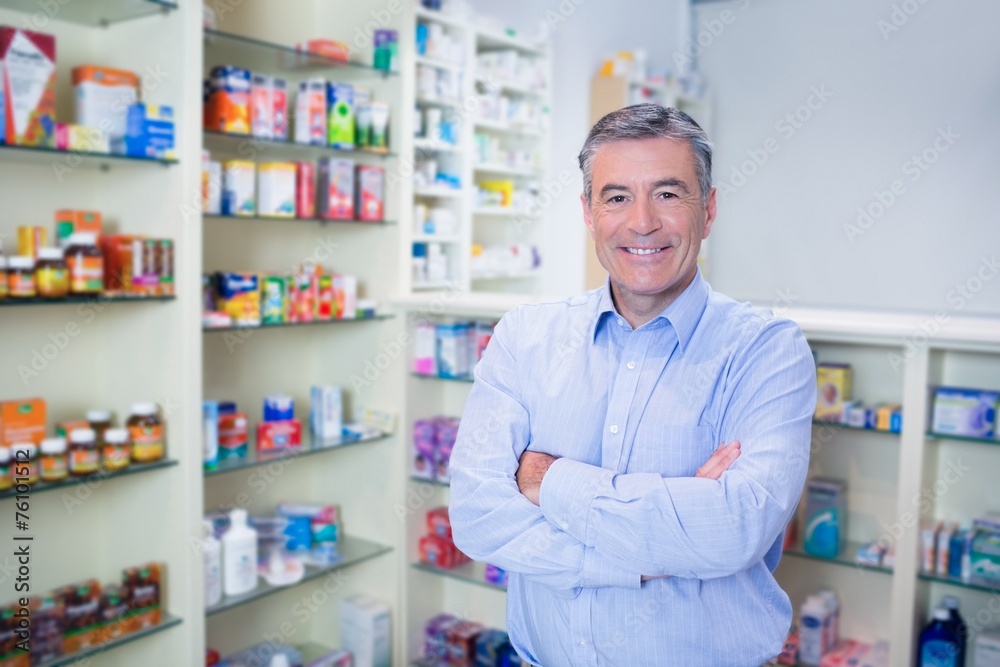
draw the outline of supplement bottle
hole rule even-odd
[[[103,290],[104,282],[104,266],[103,255],[96,243],[96,237],[94,233],[79,232],[71,235],[68,240],[65,252],[66,262],[68,266],[70,282],[70,293],[75,294],[92,294],[99,293]]]
[[[57,482],[65,479],[69,476],[67,454],[67,446],[65,438],[57,437],[42,440],[40,447],[41,451],[40,462],[40,477],[43,482]]]
[[[131,414],[126,424],[132,441],[132,461],[138,463],[146,463],[159,460],[164,456],[165,442],[164,425],[158,415],[155,403],[145,402],[131,405]]]
[[[18,443],[11,446],[11,478],[14,484],[26,484],[31,485],[37,483],[39,479],[39,473],[37,457],[37,447],[32,443]]]
[[[11,451],[6,447],[0,446],[0,491],[5,491],[9,489],[13,486],[11,471]]]
[[[98,449],[102,448],[104,443],[104,435],[106,431],[112,427],[112,420],[111,411],[104,409],[93,409],[86,412],[86,419],[90,426],[90,428],[94,430],[96,442]]]
[[[8,294],[10,298],[33,298],[37,296],[34,269],[34,261],[31,257],[13,256],[8,261]]]
[[[105,470],[112,472],[123,470],[131,464],[131,446],[128,429],[122,428],[110,428],[104,432],[102,458],[102,464]]]
[[[8,296],[8,273],[7,258],[0,254],[0,300],[5,300]]]
[[[159,251],[157,257],[157,271],[159,278],[159,288],[157,293],[161,295],[170,296],[174,295],[174,256],[173,241],[169,239],[163,239],[159,241]]]
[[[44,298],[65,298],[69,292],[69,277],[67,265],[64,259],[63,251],[58,248],[40,248],[35,269],[37,295]]]
[[[86,429],[74,429],[69,435],[69,443],[70,473],[75,476],[84,476],[99,472],[99,452],[96,446],[96,437],[93,429]]]

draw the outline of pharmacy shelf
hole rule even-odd
[[[202,329],[204,333],[213,332],[250,331],[283,328],[306,327],[320,325],[345,324],[385,320],[395,317],[393,314],[380,314],[372,317],[354,318],[338,318],[327,320],[316,320],[309,322],[286,322],[270,324],[252,325],[234,325],[215,327],[202,326]]]
[[[460,153],[464,151],[460,145],[419,137],[414,139],[414,146],[415,150],[427,152],[441,152]]]
[[[249,69],[255,72],[272,73],[278,72],[299,73],[303,75],[324,74],[337,80],[361,80],[394,77],[399,73],[356,62],[347,62],[297,50],[291,46],[274,43],[207,28],[204,32],[206,65],[229,64]]]
[[[270,454],[258,452],[252,449],[248,451],[247,456],[242,458],[221,460],[216,468],[204,471],[204,476],[208,477],[276,463],[286,464],[291,461],[313,455],[347,448],[357,445],[370,444],[391,438],[392,434],[380,433],[374,436],[362,437],[343,437],[331,440],[324,440],[314,438],[296,449],[281,450]]]
[[[828,427],[840,430],[864,432],[867,433],[875,433],[889,435],[900,436],[900,433],[890,431],[853,426],[848,424],[817,419],[812,419],[813,426],[824,427]]]
[[[489,91],[496,91],[501,93],[519,96],[523,96],[544,98],[548,95],[548,91],[544,90],[537,90],[515,82],[494,81],[482,78],[477,78],[476,83]]]
[[[218,603],[205,609],[205,616],[212,616],[244,605],[304,583],[324,576],[338,570],[353,566],[393,551],[392,547],[355,537],[341,536],[338,543],[339,560],[334,564],[322,567],[306,566],[304,578],[294,584],[283,586],[273,586],[261,578],[256,588],[246,594],[235,596],[226,596]]]
[[[266,139],[243,134],[226,133],[213,130],[204,130],[205,147],[211,150],[215,148],[234,152],[238,151],[239,159],[249,159],[244,156],[250,153],[254,156],[251,159],[259,163],[269,159],[266,153],[272,147],[280,151],[293,151],[299,153],[306,152],[324,154],[334,154],[353,157],[367,157],[388,158],[397,157],[394,153],[385,150],[365,149],[347,150],[324,145],[298,143],[290,140],[274,139]]]
[[[500,164],[479,164],[474,166],[474,172],[485,174],[495,174],[524,177],[537,178],[539,175],[536,170],[523,168],[512,167]]]
[[[937,433],[929,431],[925,434],[928,439],[937,440],[949,440],[970,443],[993,445],[1000,445],[1000,440],[993,438],[976,437]]]
[[[436,10],[432,10],[421,7],[416,7],[415,12],[416,18],[420,20],[436,22],[442,25],[464,29],[467,28],[467,23],[461,19],[441,12]]]
[[[425,243],[434,242],[446,244],[456,244],[460,242],[459,238],[453,235],[433,234],[413,234],[413,241],[416,242]]]
[[[992,583],[984,580],[972,580],[966,581],[960,577],[924,572],[919,572],[917,577],[921,580],[946,584],[966,589],[994,593],[1000,593],[1000,580]]]
[[[79,661],[92,656],[99,656],[110,650],[164,631],[182,624],[182,619],[162,612],[160,624],[142,629],[96,645],[92,647],[48,661],[33,663],[33,667],[60,667],[64,665],[77,665]]]
[[[166,159],[93,152],[60,150],[51,147],[2,144],[0,148],[0,161],[26,163],[51,167],[57,184],[71,176],[71,172],[78,168],[109,170],[115,165],[156,165],[165,166],[177,164],[177,159]]]
[[[450,488],[450,482],[439,480],[431,480],[426,478],[420,477],[414,475],[410,477],[411,481],[415,483],[419,483],[446,488]]]
[[[506,587],[486,581],[484,576],[485,572],[485,564],[473,561],[450,569],[446,569],[420,562],[411,563],[412,568],[447,578],[477,585],[482,587],[501,592],[506,592]]]
[[[204,214],[202,219],[217,221],[236,221],[243,222],[247,221],[252,222],[257,221],[261,222],[284,223],[298,222],[311,223],[317,223],[324,225],[329,223],[336,224],[357,224],[363,226],[371,226],[378,227],[395,225],[397,221],[390,221],[386,220],[378,221],[351,219],[296,218],[298,217],[289,218],[266,216],[243,216]]]
[[[457,283],[454,281],[444,280],[446,281],[433,281],[417,282],[413,283],[412,288],[414,290],[432,290],[457,289]]]
[[[452,382],[471,383],[475,382],[473,377],[449,377],[434,375],[427,375],[413,372],[411,376],[416,378],[428,380],[438,380]]]
[[[176,2],[168,0],[88,0],[84,2],[68,2],[60,1],[50,16],[56,20],[88,26],[104,26],[161,13],[165,13],[177,8]],[[0,0],[0,8],[32,14],[39,14],[49,17],[49,12],[39,0]]]
[[[137,474],[145,473],[174,466],[178,464],[177,460],[166,459],[150,463],[134,463],[124,470],[113,472],[102,471],[91,475],[70,477],[60,482],[39,482],[30,486],[28,494],[32,496],[44,492],[62,489],[68,489],[81,485],[88,485],[94,488],[101,485],[106,481]],[[17,496],[18,492],[16,486],[0,493],[0,500]]]
[[[893,571],[892,567],[877,566],[858,563],[854,557],[864,545],[859,542],[848,542],[840,555],[835,558],[828,558],[807,553],[800,544],[784,551],[784,555],[802,559],[828,563],[841,566],[892,575]]]
[[[143,296],[116,294],[102,294],[91,296],[72,296],[58,299],[28,298],[7,298],[0,301],[0,307],[7,306],[53,305],[76,304],[103,304],[113,302],[128,302],[132,303],[143,302],[155,302],[172,301],[176,299],[174,295],[152,296]]]
[[[414,191],[414,196],[417,197],[441,199],[457,199],[465,195],[462,190],[458,188],[422,188]]]
[[[417,65],[421,65],[448,71],[462,71],[465,69],[463,64],[459,63],[455,63],[426,56],[418,55],[414,58]]]
[[[494,217],[517,217],[526,215],[525,210],[507,206],[490,206],[488,207],[478,207],[473,210],[473,216]]]
[[[427,106],[435,106],[444,108],[457,109],[462,106],[462,101],[457,98],[451,98],[427,96],[423,96],[417,95],[415,101],[419,104]]]
[[[492,50],[515,49],[526,55],[533,56],[542,56],[546,54],[545,49],[520,38],[510,35],[491,31],[477,30],[476,36],[478,48],[482,50]]]
[[[475,129],[524,137],[541,137],[542,133],[540,129],[529,125],[513,124],[505,122],[486,119],[477,119],[474,123]]]

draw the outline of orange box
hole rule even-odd
[[[131,293],[135,291],[136,275],[143,275],[143,238],[131,235],[116,234],[104,236],[101,240],[101,247],[104,259],[104,287],[106,291]]]
[[[68,238],[71,234],[79,232],[94,233],[99,242],[102,228],[102,217],[101,212],[76,210],[60,210],[55,213],[56,239]]]
[[[101,586],[97,580],[92,579],[76,584],[65,586],[55,592],[55,596],[62,602],[64,609],[63,649],[66,654],[74,653],[97,646],[101,639],[101,617],[100,610]]]
[[[125,633],[135,632],[158,625],[162,619],[162,598],[163,584],[162,579],[163,569],[159,563],[150,563],[137,567],[127,568],[122,571],[122,586],[125,590],[125,595],[129,601],[130,611],[125,626]]]
[[[297,50],[304,51],[329,59],[347,62],[349,59],[350,47],[347,43],[326,39],[314,39],[297,45]]]
[[[40,398],[31,398],[4,402],[0,403],[0,445],[8,447],[18,443],[25,443],[30,442],[38,445],[46,434],[46,402]]]
[[[69,434],[78,429],[90,429],[91,427],[87,420],[70,420],[58,422],[56,424],[56,436],[69,438]]]

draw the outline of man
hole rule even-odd
[[[696,256],[716,217],[716,193],[711,184],[711,147],[703,130],[683,112],[645,103],[613,112],[594,125],[579,156],[584,180],[583,215],[610,281],[602,288],[562,302],[518,307],[503,317],[478,367],[451,461],[452,487],[451,521],[457,546],[473,557],[509,570],[507,621],[512,641],[522,658],[541,666],[758,667],[779,653],[791,621],[791,604],[772,576],[780,556],[783,532],[799,500],[807,471],[811,423],[815,405],[815,366],[805,339],[796,325],[713,292],[699,273]]]

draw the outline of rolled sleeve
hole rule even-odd
[[[566,458],[560,458],[550,466],[543,479],[540,491],[540,506],[545,517],[552,525],[568,533],[588,547],[594,546],[593,536],[588,534],[590,511],[594,500],[602,490],[610,487],[615,474],[611,471]]]

